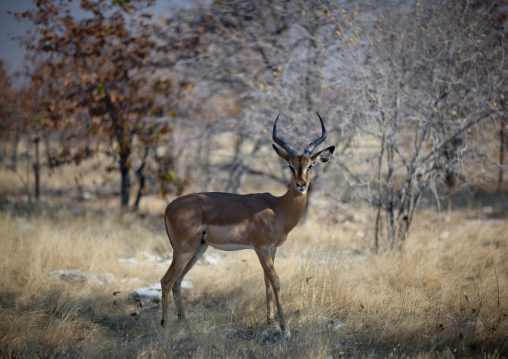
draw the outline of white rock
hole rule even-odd
[[[162,293],[161,284],[159,283],[148,287],[138,288],[133,294],[134,298],[138,299],[141,303],[142,308],[152,302],[159,303],[162,299]],[[181,284],[182,290],[192,289],[193,287],[192,283],[188,280],[184,280]]]
[[[116,281],[114,275],[110,273],[106,272],[102,272],[98,274],[97,273],[97,277],[100,282],[106,284],[110,284],[115,282]]]
[[[78,216],[82,215],[86,212],[85,211],[83,208],[79,207],[74,207],[70,208],[70,211],[73,215]]]
[[[50,278],[54,280],[63,280],[68,281],[79,280],[84,282],[88,281],[89,277],[90,276],[86,273],[79,270],[67,270],[59,269],[61,270],[56,270],[49,273]]]
[[[485,329],[483,323],[479,319],[475,318],[463,317],[459,325],[459,328],[463,335],[469,339],[482,339],[485,333]]]
[[[353,220],[354,222],[367,223],[368,221],[368,219],[366,215],[358,213],[353,213]]]
[[[443,240],[449,238],[450,233],[448,231],[444,231],[439,234],[439,239]]]
[[[326,320],[326,328],[331,331],[337,331],[345,329],[347,327],[346,323],[339,319],[331,318],[325,318]]]
[[[160,302],[162,298],[162,293],[161,286],[160,284],[156,284],[149,287],[139,288],[133,293],[133,296],[141,302],[141,306],[143,307],[147,305],[148,303],[153,302]]]
[[[82,201],[83,200],[93,200],[97,199],[97,195],[91,192],[85,191],[81,194]]]
[[[164,258],[157,256],[145,251],[139,253],[136,257],[126,258],[119,258],[118,262],[128,266],[139,265],[160,266],[158,265],[168,266],[171,262],[172,255],[167,257],[168,258]]]
[[[137,261],[136,260],[135,258],[121,258],[117,260],[121,263],[125,265],[130,266],[135,265]]]
[[[269,339],[271,337],[267,330],[265,330],[263,331],[259,334],[259,336],[262,340],[263,339]]]
[[[17,228],[19,229],[28,230],[33,229],[33,226],[30,220],[22,217],[15,217],[14,220]]]
[[[143,261],[153,263],[157,263],[161,262],[161,258],[150,253],[145,251],[141,252],[141,254]]]
[[[97,275],[93,274],[89,274],[79,270],[67,270],[59,269],[61,270],[56,270],[49,273],[49,277],[54,280],[74,281],[89,282],[97,285],[106,284],[110,284],[116,281],[112,273],[104,272],[100,273]]]
[[[217,253],[208,253],[210,254],[205,254],[202,259],[204,263],[212,265],[216,265],[220,263],[222,261]]]

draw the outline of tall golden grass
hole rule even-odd
[[[164,260],[171,252],[160,215],[122,213],[92,205],[68,206],[24,204],[0,210],[1,245],[0,258],[0,355],[10,357],[100,357],[269,358],[409,357],[424,358],[491,357],[508,357],[508,222],[466,221],[466,212],[450,212],[447,221],[441,221],[432,213],[421,213],[403,250],[373,254],[369,249],[373,243],[369,223],[332,224],[310,219],[296,228],[277,255],[276,264],[281,280],[283,305],[292,334],[292,340],[282,341],[275,325],[265,324],[265,297],[262,270],[253,251],[215,252],[222,261],[218,264],[198,263],[188,275],[194,287],[183,295],[188,320],[178,322],[171,302],[168,329],[160,328],[160,309],[141,311],[131,295],[135,289],[157,283],[166,270],[167,263],[145,260],[146,252]],[[113,280],[57,279],[49,273],[59,269],[78,270],[98,278],[107,273]],[[124,258],[135,258],[134,264],[127,263]],[[155,213],[163,207],[154,203]]]

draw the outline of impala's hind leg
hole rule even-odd
[[[181,272],[182,272],[187,264],[192,258],[195,252],[196,251],[188,252],[177,252],[175,251],[173,255],[173,259],[171,264],[165,275],[161,278],[162,300],[162,317],[161,324],[163,327],[165,326],[166,318],[169,302],[170,291]]]
[[[185,276],[195,264],[200,257],[204,254],[208,247],[208,244],[202,242],[191,259],[187,264],[181,273],[178,277],[173,285],[172,290],[176,308],[178,319],[184,319],[185,315],[182,301],[181,296],[181,284]]]

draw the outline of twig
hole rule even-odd
[[[496,279],[497,296],[497,305],[499,309],[500,307],[500,295],[499,282],[496,267],[494,267],[494,271]]]

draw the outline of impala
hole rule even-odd
[[[161,280],[162,294],[162,317],[161,326],[165,326],[171,288],[172,290],[178,318],[182,320],[185,316],[181,295],[181,283],[184,277],[210,245],[221,250],[231,251],[245,249],[253,249],[257,255],[263,269],[266,289],[267,315],[268,324],[274,322],[273,296],[274,294],[281,329],[285,338],[289,338],[290,334],[285,321],[281,304],[279,278],[274,267],[274,260],[277,248],[285,242],[289,233],[299,222],[304,212],[310,180],[310,171],[315,162],[327,162],[335,149],[334,145],[312,155],[313,150],[326,139],[326,130],[322,118],[318,115],[321,125],[322,135],[309,144],[301,156],[284,141],[277,136],[277,123],[279,116],[275,120],[272,137],[274,142],[281,148],[273,145],[274,150],[288,165],[291,171],[291,185],[283,196],[277,197],[267,193],[259,193],[244,195],[216,192],[191,194],[177,198],[167,206],[164,217],[166,229],[173,251],[173,257],[171,265]]]

